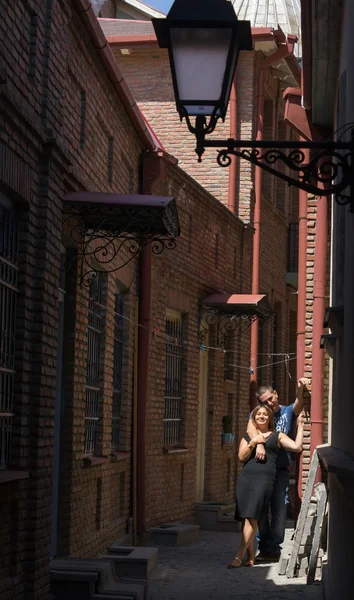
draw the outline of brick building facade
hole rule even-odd
[[[136,194],[144,189],[141,165],[149,154],[164,162],[164,176],[157,181],[150,192],[176,198],[182,233],[175,250],[153,257],[151,332],[149,360],[149,406],[146,425],[147,444],[145,506],[146,526],[191,516],[197,499],[232,500],[237,468],[233,450],[221,446],[222,416],[230,413],[237,438],[243,433],[248,413],[248,387],[249,337],[239,336],[227,354],[217,348],[217,334],[211,327],[208,340],[200,349],[200,301],[213,291],[250,292],[253,229],[232,213],[184,171],[163,150],[136,109],[125,83],[117,84],[117,72],[112,74],[113,57],[96,42],[101,32],[85,0],[49,0],[42,5],[28,0],[13,5],[1,0],[0,10],[5,52],[0,66],[1,86],[0,208],[1,212],[1,304],[7,328],[2,336],[6,356],[1,358],[1,509],[0,592],[2,599],[48,598],[50,555],[94,556],[131,530],[133,461],[132,442],[136,339],[140,265],[137,257],[113,274],[102,273],[89,288],[80,283],[80,262],[77,245],[62,209],[65,195],[79,191]],[[167,378],[171,376],[166,355],[180,371],[179,413],[171,416],[176,426],[173,439],[169,438]],[[200,388],[200,365],[203,360],[209,395],[203,397],[207,419],[203,432],[199,432]],[[125,249],[112,267],[130,257]]]
[[[121,19],[100,18],[100,23],[118,63],[128,82],[140,107],[148,119],[165,148],[179,159],[179,165],[222,203],[232,209],[231,200],[235,203],[237,215],[247,224],[254,225],[254,168],[246,160],[237,160],[235,175],[236,179],[236,199],[230,199],[230,170],[217,165],[214,151],[206,150],[201,163],[196,162],[195,141],[184,123],[180,123],[176,110],[167,51],[158,47],[150,24],[139,22],[134,23]],[[296,321],[296,283],[287,277],[289,270],[289,245],[296,246],[296,228],[289,227],[290,223],[298,223],[298,190],[289,189],[281,180],[264,173],[262,177],[262,199],[260,273],[260,292],[268,295],[276,316],[272,322],[263,326],[259,339],[259,381],[273,383],[284,402],[290,401],[296,392],[296,359],[293,353],[287,369],[284,362],[266,367],[273,362],[271,354],[295,352],[296,332],[290,323]],[[236,134],[239,139],[254,139],[257,116],[257,88],[259,72],[266,57],[283,43],[268,28],[254,30],[253,37],[256,50],[251,52],[241,52],[236,73]],[[276,76],[274,70],[270,68],[265,73],[265,94],[264,139],[285,139],[293,134],[284,121],[283,81]],[[225,138],[230,137],[230,109],[224,124],[220,123],[211,137]],[[299,73],[293,66],[286,79],[295,83]]]

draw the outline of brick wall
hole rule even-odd
[[[308,203],[307,242],[307,271],[306,294],[306,329],[305,342],[306,346],[305,363],[305,376],[312,379],[312,354],[313,312],[314,290],[314,275],[315,253],[316,231],[317,199],[313,196],[309,196]],[[324,352],[323,396],[323,441],[328,442],[328,412],[329,390],[329,377],[330,359]],[[303,490],[305,487],[310,461],[310,428],[309,425],[305,428],[305,440],[303,456]],[[326,304],[329,305],[330,283],[330,241],[327,250],[327,267],[326,294]],[[308,394],[306,405],[306,409],[310,410],[311,398]],[[329,233],[328,240],[330,240],[330,224],[331,220],[329,211]]]
[[[0,190],[14,201],[19,215],[19,282],[13,447],[11,469],[1,474],[1,510],[2,528],[0,596],[5,600],[38,599],[48,597],[56,376],[58,353],[59,282],[62,251],[66,251],[64,321],[63,378],[63,407],[60,456],[58,554],[90,557],[103,551],[108,544],[125,535],[131,514],[130,491],[131,458],[130,454],[134,327],[138,268],[136,260],[105,280],[104,341],[101,357],[101,396],[96,457],[91,458],[84,455],[84,429],[88,315],[88,291],[79,281],[80,261],[75,261],[76,243],[71,237],[68,222],[62,231],[62,199],[66,192],[86,189],[130,193],[138,191],[139,161],[142,147],[136,133],[109,82],[95,52],[68,0],[48,1],[40,7],[30,1],[13,5],[1,1],[6,52],[2,65],[1,161]],[[176,195],[183,233],[176,251],[153,258],[153,323],[163,328],[166,307],[186,312],[188,342],[184,438],[188,451],[180,456],[163,452],[163,412],[165,343],[157,337],[151,344],[150,390],[148,412],[148,475],[147,520],[151,524],[188,516],[194,511],[199,368],[199,300],[215,290],[248,291],[250,286],[252,231],[180,169],[170,166],[154,192]],[[209,428],[205,496],[231,500],[236,476],[233,452],[220,447],[221,418],[230,408],[229,392],[233,394],[232,405],[235,432],[243,432],[247,418],[249,334],[237,341],[237,363],[246,366],[246,371],[236,369],[234,383],[223,381],[224,354],[219,352],[209,359],[214,369],[209,384]],[[118,452],[111,452],[113,356],[113,302],[116,285],[124,291],[128,318],[125,330],[122,442]],[[169,484],[174,493],[165,499]]]
[[[147,507],[146,512],[147,526],[183,518],[193,514],[196,500],[196,461],[197,457],[200,341],[198,336],[201,299],[207,295],[221,289],[229,292],[244,293],[250,287],[252,231],[205,191],[180,168],[169,166],[164,180],[156,186],[155,192],[166,193],[166,182],[170,184],[170,191],[177,197],[182,234],[177,243],[177,250],[171,253],[164,253],[153,259],[152,326],[164,332],[166,307],[184,313],[186,326],[184,334],[188,343],[186,348],[184,394],[184,451],[177,453],[163,451],[163,411],[165,356],[166,339],[159,333],[152,339],[150,347],[150,379],[147,421]],[[248,417],[248,396],[249,332],[235,339],[235,353],[233,359],[242,369],[235,368],[233,381],[224,382],[224,355],[215,331],[210,328],[208,345],[221,350],[208,349],[208,395],[206,460],[204,498],[220,501],[233,500],[236,468],[234,448],[228,449],[221,446],[222,417],[232,411],[234,430],[237,440],[244,433]],[[218,256],[215,250],[216,236],[219,240]],[[181,486],[181,472],[185,473]],[[229,268],[235,262],[235,271]]]
[[[62,249],[62,198],[66,192],[81,189],[126,192],[137,190],[139,156],[142,148],[136,133],[106,76],[99,60],[68,0],[37,2],[28,1],[15,3],[0,1],[4,46],[1,65],[0,185],[2,194],[13,201],[19,218],[19,269],[17,319],[13,442],[10,470],[1,472],[1,529],[2,533],[0,594],[2,599],[47,598],[52,490],[52,469],[57,356],[60,258]],[[108,543],[125,532],[125,522],[130,513],[129,483],[130,465],[129,453],[121,461],[111,457],[102,465],[84,467],[82,462],[84,349],[86,332],[85,301],[76,289],[74,298],[68,295],[66,314],[68,319],[68,306],[74,299],[76,320],[64,339],[64,363],[71,378],[71,391],[66,398],[65,414],[71,417],[64,427],[72,426],[63,445],[62,464],[59,546],[67,552],[87,555],[102,551]],[[102,442],[102,454],[108,447],[111,390],[108,377],[104,392]],[[107,373],[112,372],[112,357],[107,349],[105,359]],[[119,490],[122,472],[126,473],[124,498]],[[109,166],[109,143],[114,145],[113,165]],[[127,424],[125,446],[129,452],[130,431]],[[132,280],[133,271],[124,275],[126,286]],[[70,350],[73,333],[77,335]]]
[[[167,150],[179,159],[179,164],[184,170],[224,204],[228,204],[228,169],[220,168],[215,159],[215,150],[209,149],[204,153],[202,163],[198,163],[195,151],[195,139],[189,132],[185,122],[181,123],[176,110],[167,51],[159,48],[134,48],[131,54],[123,56],[119,50],[114,50],[117,61],[132,90],[137,102]],[[237,69],[237,109],[239,113],[239,135],[244,139],[252,136],[254,116],[255,52],[243,52],[240,57]],[[250,221],[250,205],[253,187],[252,176],[252,166],[243,160],[238,167],[240,177],[239,182],[240,215],[245,221]],[[219,123],[216,132],[210,137],[223,138],[230,136],[229,112],[224,124]]]

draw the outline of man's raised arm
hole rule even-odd
[[[307,378],[303,377],[298,380],[297,387],[297,397],[294,404],[294,412],[295,416],[299,416],[303,409],[304,403],[304,388],[310,384],[309,380]]]

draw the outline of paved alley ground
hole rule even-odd
[[[233,557],[239,541],[240,534],[205,531],[201,531],[200,541],[184,546],[175,547],[161,546],[158,555],[158,566],[149,579],[149,600],[225,600],[233,598],[240,600],[322,600],[322,590],[321,585],[307,586],[305,579],[295,579],[289,580],[285,577],[277,574],[278,564],[258,565],[252,568],[226,569],[226,565]]]

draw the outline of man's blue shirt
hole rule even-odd
[[[274,422],[276,431],[284,433],[290,437],[293,437],[295,421],[296,417],[294,411],[294,403],[290,404],[292,405],[287,406],[281,405],[279,410],[274,414]],[[291,453],[281,448],[278,455],[277,464],[277,468],[284,468],[288,467],[291,463]]]

